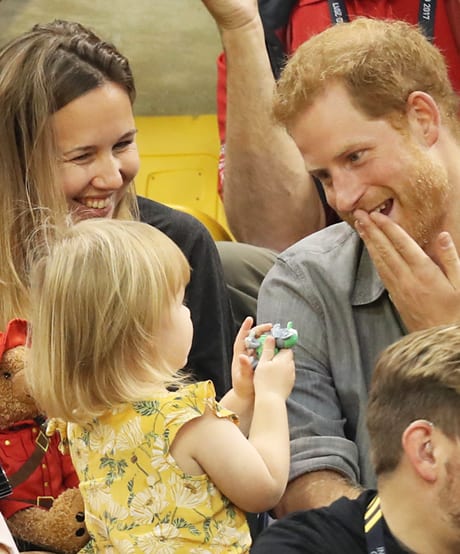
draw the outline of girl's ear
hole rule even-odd
[[[426,420],[416,420],[409,425],[405,430],[402,436],[402,445],[405,455],[416,473],[424,480],[428,482],[435,482],[438,477],[438,473],[439,465],[437,443],[433,431],[433,427],[432,423]]]
[[[437,105],[433,98],[427,93],[420,91],[414,91],[409,96],[406,104],[406,108],[409,125],[412,131],[421,143],[429,147],[433,146],[439,138],[439,130],[441,123],[441,116]]]

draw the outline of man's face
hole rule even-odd
[[[460,455],[460,443],[459,439],[452,441],[452,454],[450,458],[445,464],[445,473],[438,497],[439,503],[445,522],[452,531],[452,542],[460,548],[460,463],[459,459]]]
[[[354,107],[345,88],[338,84],[330,84],[324,94],[317,98],[311,106],[301,113],[289,130],[291,135],[302,153],[307,171],[322,182],[328,202],[344,220],[353,226],[355,210],[380,211],[404,228],[423,248],[441,229],[447,209],[449,188],[446,170],[433,156],[426,145],[416,140],[409,128],[405,133],[395,129],[388,121],[381,119],[373,120]]]

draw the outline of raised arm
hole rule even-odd
[[[280,499],[286,486],[289,470],[289,436],[285,401],[292,387],[295,374],[292,351],[284,349],[274,356],[274,340],[271,336],[265,342],[263,352],[254,374],[254,408],[248,439],[245,438],[236,425],[209,412],[187,423],[173,445],[176,459],[178,449],[189,454],[209,476],[221,492],[241,509],[251,512],[265,511],[273,507]]]
[[[202,0],[214,18],[220,30],[227,66],[226,78],[227,88],[224,205],[230,228],[238,240],[280,251],[299,239],[325,226],[324,211],[315,187],[305,170],[302,158],[296,146],[284,129],[274,124],[271,118],[271,107],[274,85],[274,80],[265,46],[264,33],[255,0]]]

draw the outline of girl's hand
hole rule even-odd
[[[247,317],[244,321],[237,335],[234,343],[232,367],[232,384],[235,394],[241,398],[248,398],[254,396],[254,371],[252,367],[252,360],[251,356],[253,352],[247,349],[245,344],[245,340],[252,328],[253,320],[251,317]],[[270,330],[273,324],[267,323],[253,327],[257,337]]]
[[[264,343],[263,350],[254,375],[255,394],[273,393],[280,395],[286,400],[293,387],[295,379],[295,367],[293,353],[291,348],[281,350],[274,356],[275,340],[272,336],[268,336]]]

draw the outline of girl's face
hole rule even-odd
[[[173,301],[169,312],[166,317],[159,335],[159,344],[161,348],[161,356],[172,369],[179,370],[185,367],[190,349],[192,344],[193,334],[193,326],[190,315],[190,311],[188,307],[184,305],[184,290],[183,288]]]
[[[71,212],[76,220],[98,217],[112,217],[118,204],[125,194],[128,186],[137,174],[139,167],[139,157],[135,141],[136,129],[130,100],[125,90],[115,83],[109,82],[77,98],[53,114],[52,123],[56,137],[59,154],[59,169],[62,186]]]

